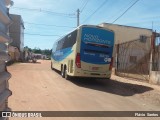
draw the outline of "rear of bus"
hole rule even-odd
[[[79,47],[77,44],[78,49],[77,50],[75,61],[75,72],[76,76],[86,77],[101,78],[110,78],[112,70],[112,60],[113,62],[112,56],[114,44],[114,32],[103,28],[92,26],[82,26],[80,29],[80,35],[79,40],[80,38]]]

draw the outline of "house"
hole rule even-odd
[[[24,24],[21,16],[19,15],[11,14],[9,15],[13,22],[12,23],[10,27],[9,28],[10,37],[13,39],[12,43],[10,45],[18,48],[20,53],[20,60],[23,60],[24,55],[23,57],[24,45],[24,31],[25,27],[24,29]]]
[[[113,55],[114,59],[114,65],[116,69],[117,72],[122,73],[128,73],[124,75],[135,74],[135,76],[141,75],[140,76],[140,78],[143,78],[142,75],[149,75],[150,66],[149,61],[150,63],[150,53],[151,47],[152,33],[153,33],[151,29],[142,28],[129,26],[120,25],[107,23],[101,23],[103,24],[98,25],[107,29],[113,30],[115,34],[115,43]]]

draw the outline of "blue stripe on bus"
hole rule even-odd
[[[55,51],[57,52],[52,53],[52,57],[55,61],[59,61],[58,62],[63,60],[73,52],[72,48],[70,47],[71,48],[66,48],[61,50]]]
[[[82,35],[81,37],[82,41],[87,42],[96,43],[98,44],[111,45],[113,46],[114,42],[114,33],[111,31],[106,30],[102,29],[93,28],[87,27],[83,27],[82,30]]]

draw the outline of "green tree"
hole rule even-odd
[[[33,53],[40,54],[42,54],[42,50],[39,48],[35,48],[31,51],[33,51]]]

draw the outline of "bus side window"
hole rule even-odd
[[[52,50],[53,54],[56,50],[57,46],[57,42],[56,41],[53,45]]]
[[[75,44],[77,35],[77,31],[78,30],[74,31],[70,34],[65,37],[65,40],[63,45],[63,49],[66,48],[71,47]]]
[[[77,30],[71,33],[70,41],[72,46],[76,43],[77,34]]]
[[[65,38],[63,38],[59,41],[58,41],[57,45],[58,43],[56,50],[56,51],[59,50],[63,49],[63,46]]]

